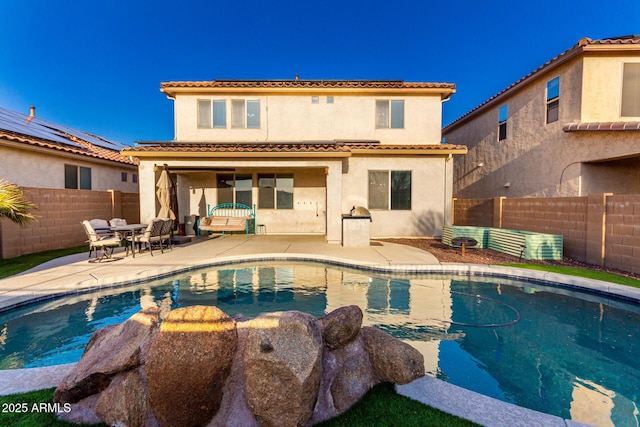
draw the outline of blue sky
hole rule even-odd
[[[612,3],[591,0],[518,2],[505,0],[432,2],[422,0],[368,1],[329,0],[324,2],[227,0],[189,1],[110,0],[93,2],[69,0],[0,0],[0,107],[28,113],[30,104],[36,106],[37,116],[130,145],[137,141],[173,139],[173,103],[159,92],[160,81],[238,79],[292,79],[298,73],[301,79],[395,79],[411,81],[456,83],[457,92],[443,107],[445,125],[576,43],[582,36],[594,39],[640,33],[640,1],[628,0]]]

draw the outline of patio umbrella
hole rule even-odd
[[[177,197],[175,184],[171,178],[166,165],[165,168],[162,172],[156,185],[157,189],[156,194],[160,204],[160,210],[158,214],[158,218],[170,218],[174,220],[177,218]]]

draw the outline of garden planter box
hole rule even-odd
[[[474,248],[486,248],[498,251],[529,260],[561,260],[563,257],[563,235],[558,235],[532,232],[528,231],[503,229],[487,227],[459,226],[444,226],[443,232],[442,243],[452,246],[451,239],[458,237],[470,237],[478,241],[478,245]]]

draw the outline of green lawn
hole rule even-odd
[[[30,254],[8,259],[0,259],[0,279],[20,273],[43,263],[59,257],[84,252],[88,252],[88,245],[83,245],[65,249],[61,249]]]
[[[599,280],[623,285],[640,288],[640,280],[605,272],[575,267],[535,264],[526,264],[500,264],[503,266],[537,270],[554,273],[557,273]]]
[[[376,386],[365,395],[363,399],[342,415],[318,425],[325,427],[405,426],[464,427],[477,426],[477,424],[448,414],[397,394],[394,390],[393,385],[388,383],[384,383]],[[37,409],[41,408],[40,403],[52,403],[54,388],[31,392],[6,396],[0,396],[0,407],[8,409],[0,412],[0,426],[30,427],[35,426],[71,426],[76,425],[58,420],[54,413],[46,412],[38,412]],[[16,409],[25,409],[25,412],[16,412]],[[98,424],[93,426],[104,426],[104,424]]]

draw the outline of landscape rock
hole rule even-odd
[[[171,310],[158,327],[158,309],[144,309],[122,324],[104,328],[94,333],[81,360],[55,391],[57,402],[71,404],[71,411],[57,414],[64,420],[79,423],[105,422],[109,425],[136,427],[173,426],[242,427],[312,425],[341,414],[358,401],[375,384],[386,381],[402,385],[424,375],[423,356],[412,347],[375,328],[362,327],[362,312],[357,306],[343,307],[318,319],[297,311],[264,314],[254,319],[233,319],[215,307],[195,306]]]
[[[325,345],[331,350],[343,347],[356,338],[362,325],[363,314],[361,309],[354,304],[349,306],[341,307],[318,319],[322,329],[322,335]]]
[[[314,317],[297,311],[264,314],[246,323],[249,328],[244,351],[245,381],[246,398],[249,407],[262,426],[276,426],[281,427],[305,425],[312,415],[318,393],[321,376],[321,361],[323,344],[319,325]]]
[[[362,327],[361,332],[365,347],[375,369],[383,382],[390,382],[400,385],[406,384],[414,380],[423,376],[425,372],[424,365],[424,357],[418,350],[407,344],[378,329],[371,327]]]
[[[108,388],[101,392],[95,406],[95,414],[109,426],[117,426],[139,427],[144,426],[145,418],[147,417],[149,404],[146,395],[146,387],[142,380],[138,370],[132,370],[116,377],[111,383]]]
[[[54,401],[61,403],[75,403],[108,387],[114,375],[138,367],[146,355],[150,344],[154,339],[158,331],[159,311],[153,307],[139,312],[123,323],[98,330],[92,336],[85,350],[81,359],[72,371],[61,382],[55,392]]]
[[[173,427],[206,425],[219,409],[222,398],[222,390],[231,368],[231,364],[237,347],[237,334],[235,321],[216,307],[202,306],[193,306],[172,310],[163,321],[158,336],[150,349],[145,367],[150,405],[160,426],[169,426]]]
[[[332,351],[325,351],[323,355],[323,374],[316,406],[310,424],[315,424],[327,420],[340,414],[357,402],[371,387],[380,382],[378,375],[371,363],[362,338],[358,337],[342,348]]]

